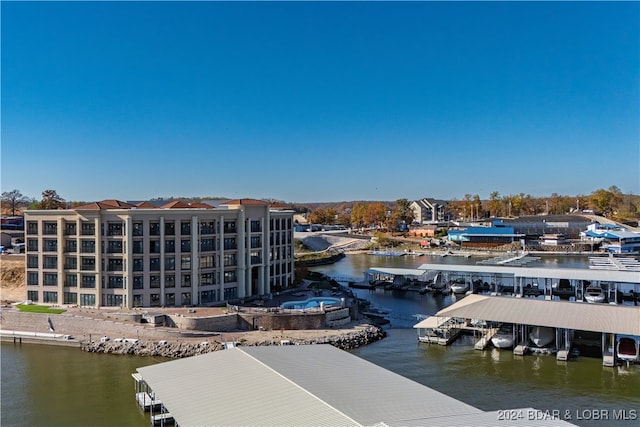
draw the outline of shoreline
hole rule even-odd
[[[135,322],[114,320],[112,312],[100,313],[88,313],[91,317],[72,311],[56,315],[21,312],[14,308],[3,307],[0,311],[0,339],[1,343],[58,345],[78,348],[88,352],[176,358],[186,357],[226,348],[226,343],[247,346],[329,344],[342,349],[353,349],[380,340],[386,336],[386,332],[380,327],[355,321],[336,329],[264,330],[246,330],[214,331],[186,330],[163,326],[155,327]],[[50,325],[55,325],[55,331],[51,331]]]

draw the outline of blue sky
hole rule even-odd
[[[55,189],[66,200],[139,200],[162,196],[209,196],[273,198],[290,202],[417,199],[424,197],[460,199],[466,194],[488,194],[581,195],[616,184],[624,193],[640,194],[640,6],[639,2],[605,3],[583,2],[405,2],[233,2],[2,2],[2,124],[2,192],[16,188],[38,200],[43,189]]]

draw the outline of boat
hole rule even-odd
[[[509,348],[513,347],[514,340],[513,339],[513,327],[510,325],[501,325],[497,333],[491,338],[491,342],[495,348]]]
[[[640,361],[640,345],[636,339],[632,337],[622,336],[618,337],[617,346],[617,350],[618,358],[625,361]]]
[[[552,293],[557,296],[561,299],[569,300],[571,297],[575,297],[575,290],[568,279],[560,279],[559,282],[552,287]]]
[[[430,288],[435,291],[442,291],[445,287],[445,283],[443,280],[443,273],[439,272],[434,276],[431,286],[430,287]]]
[[[529,334],[529,339],[538,347],[543,347],[549,344],[554,341],[555,337],[555,332],[554,328],[538,326],[534,326]]]
[[[468,291],[470,287],[468,282],[463,278],[457,278],[450,284],[450,288],[453,293],[464,293]]]
[[[605,292],[600,286],[591,285],[586,288],[584,297],[588,303],[603,303],[605,300]]]

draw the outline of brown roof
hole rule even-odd
[[[136,207],[131,204],[117,200],[113,199],[109,199],[101,201],[78,206],[73,209],[78,210],[90,210],[113,209],[128,209]]]
[[[142,201],[144,202],[140,202],[135,205],[138,208],[157,208],[157,206],[156,206],[151,203],[147,201]]]
[[[179,209],[190,208],[213,208],[213,207],[207,204],[203,203],[188,203],[180,201],[173,201],[161,206],[161,208],[170,209],[176,209],[181,208]]]
[[[236,199],[234,200],[230,200],[221,204],[221,206],[224,205],[259,205],[264,206],[269,205],[269,203],[262,200],[252,199]]]
[[[278,202],[273,202],[269,204],[270,208],[275,209],[291,209],[291,206],[284,203]]]

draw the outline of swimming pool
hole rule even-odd
[[[320,307],[320,303],[324,303],[324,306],[330,306],[341,305],[341,300],[336,298],[324,297],[316,297],[301,301],[291,301],[285,302],[281,304],[280,308],[285,309],[304,309]]]

